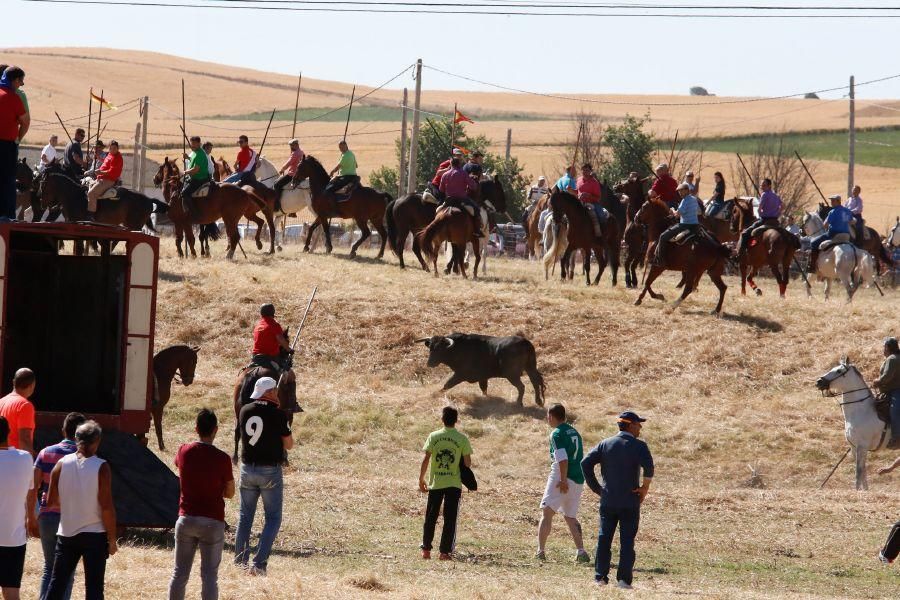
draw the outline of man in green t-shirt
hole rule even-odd
[[[329,176],[333,177],[336,172],[338,176],[333,178],[325,188],[325,193],[332,196],[335,202],[342,201],[348,199],[360,181],[357,171],[358,165],[354,154],[349,149],[345,139],[338,143],[341,154],[340,160],[337,165],[330,171]],[[352,183],[348,189],[349,191],[344,193],[337,197],[336,193],[343,188],[347,186]]]
[[[584,483],[584,477],[581,466],[583,455],[583,445],[581,436],[574,428],[566,422],[566,410],[562,404],[554,404],[547,409],[547,420],[552,430],[550,434],[550,455],[552,467],[541,503],[542,514],[538,529],[538,551],[536,556],[540,561],[545,559],[545,544],[551,530],[553,515],[558,512],[562,513],[577,549],[576,561],[580,563],[590,563],[590,557],[584,549],[581,527],[577,519],[577,514]]]
[[[451,407],[444,407],[442,414],[443,428],[433,432],[429,435],[423,448],[425,453],[420,469],[419,488],[421,492],[428,494],[422,544],[421,547],[424,560],[430,558],[436,523],[443,502],[444,508],[444,524],[439,546],[441,560],[450,560],[455,545],[457,517],[462,488],[460,469],[461,463],[470,466],[472,449],[468,438],[454,429],[458,419],[458,411]],[[425,477],[430,465],[430,470],[427,484]]]
[[[199,136],[193,136],[190,138],[191,154],[184,154],[184,159],[188,161],[185,172],[186,180],[182,192],[182,202],[185,212],[193,215],[194,209],[192,194],[210,180],[209,163],[208,158],[201,145],[201,140]]]

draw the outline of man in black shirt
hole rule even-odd
[[[282,462],[286,451],[294,446],[286,414],[279,407],[277,382],[269,377],[262,377],[256,383],[251,397],[254,401],[240,409],[239,423],[242,448],[240,474],[240,509],[235,542],[235,564],[244,567],[248,567],[250,548],[250,534],[258,501],[262,496],[264,511],[264,524],[258,547],[249,570],[250,575],[265,576],[268,558],[282,520],[283,488]]]
[[[83,175],[84,159],[81,144],[85,137],[85,129],[77,128],[74,137],[66,147],[64,154],[64,165],[74,176],[80,179]]]

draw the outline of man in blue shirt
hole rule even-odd
[[[577,195],[577,190],[575,172],[575,166],[574,165],[567,167],[566,172],[556,181],[555,188],[559,191],[567,192],[573,195]]]
[[[632,411],[625,411],[618,416],[619,434],[601,441],[582,461],[582,469],[587,486],[600,496],[600,527],[595,558],[595,580],[598,585],[607,585],[611,559],[611,542],[616,529],[620,525],[620,555],[617,572],[618,587],[631,590],[633,566],[635,561],[634,541],[639,527],[640,506],[647,495],[654,472],[653,460],[648,445],[638,438],[645,420]],[[599,464],[601,469],[602,483],[597,480],[594,467]],[[643,470],[643,484],[639,486],[640,470]]]
[[[687,183],[683,183],[678,186],[677,190],[681,199],[677,209],[673,214],[679,218],[678,223],[669,228],[661,234],[656,247],[655,262],[661,266],[665,266],[666,253],[670,240],[686,229],[696,234],[699,228],[699,218],[700,204],[698,199],[690,193],[690,187]]]
[[[854,216],[851,211],[841,204],[841,195],[834,195],[829,197],[832,208],[825,220],[826,231],[815,238],[811,242],[811,251],[807,269],[808,272],[816,270],[820,246],[827,240],[833,240],[839,243],[850,243],[850,227]]]

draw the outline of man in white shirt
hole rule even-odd
[[[18,600],[24,566],[27,538],[29,534],[37,538],[37,521],[34,509],[36,499],[34,483],[32,459],[30,453],[8,446],[9,424],[5,417],[0,417],[0,479],[3,483],[3,493],[0,493],[0,567],[0,588],[4,600]]]
[[[50,163],[59,158],[56,148],[56,144],[58,143],[58,137],[54,134],[49,138],[49,142],[42,150],[40,161],[40,170],[43,171]]]

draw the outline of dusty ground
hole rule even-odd
[[[438,391],[449,370],[426,368],[426,349],[412,341],[421,336],[456,331],[527,335],[537,346],[539,366],[548,381],[548,402],[564,401],[588,446],[613,433],[615,414],[628,407],[648,416],[645,436],[657,460],[657,474],[643,514],[635,584],[642,597],[776,598],[888,598],[897,594],[898,571],[881,566],[874,558],[900,508],[898,476],[871,477],[869,493],[852,492],[852,467],[843,464],[825,491],[817,488],[845,447],[837,402],[822,398],[811,383],[847,352],[870,380],[880,364],[880,339],[900,328],[896,290],[881,299],[874,290],[862,290],[852,305],[807,298],[795,281],[785,301],[776,298],[771,280],[762,280],[763,298],[740,298],[732,279],[721,320],[710,317],[713,287],[705,281],[698,295],[672,315],[658,302],[632,307],[635,292],[611,288],[606,276],[598,288],[544,281],[537,263],[493,259],[483,282],[433,277],[416,269],[399,270],[393,257],[378,263],[369,249],[355,262],[339,247],[332,256],[301,254],[295,246],[272,258],[252,252],[249,261],[224,262],[220,243],[212,260],[178,261],[170,238],[162,241],[156,348],[179,342],[202,345],[196,382],[176,391],[166,413],[167,464],[180,444],[192,438],[192,418],[200,406],[215,407],[223,424],[219,445],[228,446],[230,382],[247,357],[249,334],[258,304],[274,300],[283,324],[296,324],[314,284],[320,291],[306,326],[296,360],[304,413],[295,423],[284,522],[266,580],[250,579],[231,566],[228,550],[220,573],[223,599],[320,597],[465,598],[597,597],[590,568],[578,566],[560,522],[555,525],[545,565],[532,560],[539,502],[549,464],[543,413],[526,394],[525,406],[516,406],[513,387],[495,380],[484,398],[474,385],[462,385],[447,394]],[[461,407],[460,429],[471,437],[481,492],[464,494],[456,563],[421,562],[417,554],[425,500],[415,489],[421,446],[447,401]],[[128,539],[107,567],[109,598],[164,598],[172,561],[171,534],[137,533]],[[586,491],[580,516],[591,547],[596,541],[596,497]],[[39,545],[29,543],[25,589],[34,590],[39,574]],[[750,466],[760,474],[764,488],[750,488]],[[228,524],[236,525],[237,503],[227,502]],[[666,278],[657,289],[674,294],[674,280]],[[188,593],[200,594],[197,569]],[[879,455],[869,465],[882,465],[895,456]]]

